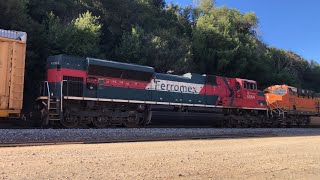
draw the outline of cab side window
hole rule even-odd
[[[297,96],[296,95],[298,94],[296,93],[290,88],[288,88],[290,96],[291,95]]]
[[[214,85],[213,86],[217,85],[217,83],[216,76],[208,75],[206,78],[206,83],[210,85]]]
[[[238,92],[241,88],[241,86],[239,82],[236,82],[236,89]]]
[[[248,89],[248,83],[246,82],[244,82],[244,88],[247,89]]]
[[[250,83],[245,81],[244,83],[244,87],[245,89],[256,90],[257,88],[256,84],[254,83]]]
[[[250,83],[251,86],[250,86],[252,90],[255,90],[255,84],[254,83]]]

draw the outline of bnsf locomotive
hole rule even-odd
[[[166,107],[175,111],[182,111],[211,112],[219,114],[223,114],[228,117],[224,122],[226,125],[249,124],[259,124],[268,123],[265,117],[268,111],[266,98],[263,92],[257,89],[257,83],[251,80],[235,78],[230,78],[208,75],[202,75],[190,73],[180,76],[168,74],[156,73],[154,69],[150,67],[91,58],[81,58],[64,55],[56,55],[48,58],[47,65],[47,81],[43,83],[41,90],[42,95],[38,99],[42,107],[42,120],[43,125],[61,124],[66,127],[71,128],[80,125],[91,124],[100,128],[112,125],[139,126],[149,124],[151,119],[151,112],[156,109],[162,109]]]
[[[299,126],[307,126],[305,125],[320,126],[320,117],[319,119],[320,111],[320,94],[314,92],[309,90],[299,89],[298,88],[286,85],[275,85],[268,88],[264,90],[267,99],[268,105],[269,114],[273,117],[274,115],[278,115],[279,119],[282,124],[286,124],[288,126],[292,125]]]

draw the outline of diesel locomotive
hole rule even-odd
[[[239,124],[246,125],[262,125],[271,120],[265,117],[268,113],[266,98],[263,92],[258,90],[256,81],[251,80],[190,73],[180,76],[168,74],[156,73],[154,68],[145,66],[91,58],[82,58],[65,55],[58,55],[47,58],[47,81],[44,82],[41,89],[41,95],[38,99],[42,114],[42,124],[47,125],[62,124],[64,127],[71,128],[81,125],[93,124],[96,127],[101,128],[113,125],[121,125],[129,127],[135,127],[149,124],[152,116],[152,111],[159,110],[168,110],[184,112],[210,112],[226,116],[224,123],[229,126],[234,126]]]
[[[305,126],[310,124],[314,126],[319,126],[320,124],[319,114],[320,110],[320,94],[314,92],[309,90],[299,89],[298,88],[286,85],[276,85],[274,86],[270,86],[263,91],[265,92],[268,104],[268,109],[270,109],[270,115],[276,114],[280,116],[281,122],[287,124],[288,126],[292,125],[299,126]]]

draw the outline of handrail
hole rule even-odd
[[[51,98],[50,89],[48,81],[44,81],[44,83],[47,87],[48,98],[48,102],[47,107],[49,111],[50,108],[50,102]]]
[[[61,94],[60,95],[61,97],[60,104],[61,102],[60,107],[60,112],[63,112],[63,97],[64,99],[63,94],[63,83],[68,81],[66,80],[62,80],[61,83]]]
[[[279,107],[278,101],[274,102],[276,103],[268,103],[268,106],[271,107],[270,110],[272,114],[272,111],[276,111],[278,114],[278,115],[283,117],[284,119],[284,110],[283,109]]]

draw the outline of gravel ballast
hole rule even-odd
[[[33,143],[46,142],[50,143],[61,142],[70,142],[87,141],[91,142],[98,141],[111,141],[140,140],[158,140],[174,138],[189,139],[195,138],[234,137],[238,137],[263,136],[267,137],[274,136],[313,136],[320,135],[320,129],[306,128],[297,128],[284,129],[280,128],[256,129],[228,129],[206,128],[129,128],[131,129],[123,128],[117,128],[113,129],[0,129],[0,144],[11,143]]]

